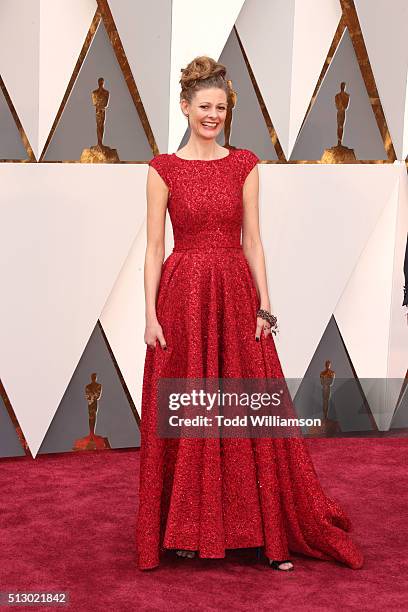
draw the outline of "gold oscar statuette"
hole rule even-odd
[[[225,142],[223,146],[228,149],[232,149],[236,148],[230,145],[230,140],[232,120],[233,115],[232,112],[236,104],[237,100],[237,95],[232,86],[232,81],[227,79],[227,83],[229,92],[227,98],[227,108],[226,117],[224,125],[224,132]]]
[[[100,399],[102,392],[102,385],[97,382],[97,373],[91,373],[91,383],[87,384],[85,388],[85,396],[88,405],[89,427],[90,432],[89,435],[83,438],[76,440],[72,450],[93,450],[111,448],[108,439],[95,434],[95,429],[98,406],[98,400]]]
[[[341,91],[335,95],[335,103],[337,111],[337,135],[338,141],[337,145],[329,149],[325,149],[320,163],[358,163],[353,149],[344,146],[342,143],[344,128],[346,117],[346,111],[349,105],[350,95],[345,92],[346,83],[341,81]]]
[[[92,102],[95,107],[97,134],[97,145],[86,148],[83,151],[80,159],[81,163],[115,163],[120,161],[117,151],[103,144],[103,139],[105,127],[106,109],[108,106],[110,94],[109,91],[104,88],[104,78],[100,77],[98,80],[98,88],[92,92]]]
[[[325,360],[325,369],[320,374],[320,380],[322,388],[322,408],[323,418],[320,426],[312,426],[308,428],[308,433],[313,436],[318,436],[323,434],[327,436],[332,436],[332,435],[340,432],[341,430],[337,421],[328,418],[331,393],[336,374],[331,368],[331,360]]]

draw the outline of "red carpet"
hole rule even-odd
[[[274,571],[256,560],[255,550],[230,551],[225,560],[176,559],[170,552],[161,567],[147,572],[138,571],[135,566],[134,532],[137,502],[139,450],[66,453],[42,456],[34,460],[25,457],[0,461],[1,500],[0,505],[0,591],[68,591],[70,606],[41,606],[41,610],[116,611],[186,609],[209,610],[233,609],[238,610],[381,610],[406,610],[408,590],[407,518],[408,464],[408,439],[371,439],[308,440],[316,469],[326,490],[340,501],[351,517],[354,527],[353,533],[365,556],[365,566],[359,570],[352,570],[338,564],[293,555],[296,571],[288,573]],[[20,610],[39,609],[38,605],[16,608]]]

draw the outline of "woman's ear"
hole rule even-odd
[[[186,117],[187,119],[189,112],[188,105],[187,101],[183,99],[180,102],[181,109],[183,113]]]

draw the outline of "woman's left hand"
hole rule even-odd
[[[267,337],[271,332],[270,323],[264,319],[260,317],[257,317],[257,324],[255,336],[256,340],[259,341],[262,332],[264,333],[264,337]]]

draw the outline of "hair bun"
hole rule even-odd
[[[180,100],[185,99],[190,102],[198,89],[215,87],[223,89],[228,97],[230,89],[225,78],[227,70],[224,65],[207,56],[197,56],[184,68],[181,69],[180,86],[181,84]]]
[[[187,67],[181,70],[182,74],[180,81],[183,89],[193,87],[198,81],[210,78],[219,77],[225,78],[226,72],[226,67],[220,64],[213,59],[207,56],[198,56],[191,61],[187,66]]]

